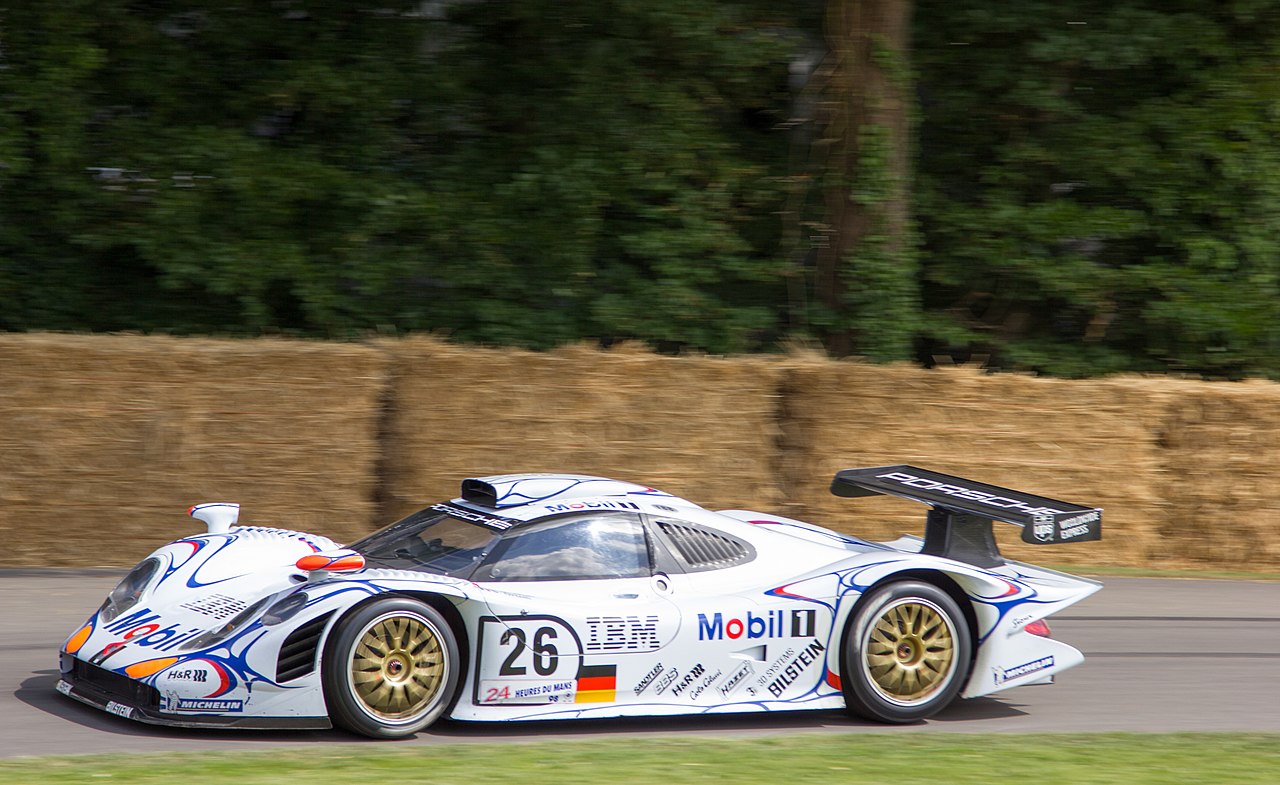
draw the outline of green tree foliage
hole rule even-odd
[[[831,58],[801,88],[791,68],[821,48],[824,7],[908,9],[908,0],[811,0],[789,5],[757,0],[391,0],[369,5],[297,0],[231,4],[171,0],[12,0],[0,5],[0,329],[153,330],[341,336],[372,329],[447,331],[459,339],[541,348],[582,338],[647,340],[665,349],[764,350],[786,335],[851,337],[847,349],[881,359],[937,354],[991,354],[995,366],[1076,375],[1123,370],[1184,370],[1222,377],[1280,373],[1280,0],[1011,0],[1005,3],[916,0],[911,54],[871,34],[862,49],[894,87],[919,98],[911,145],[896,124],[874,120],[854,134],[860,165],[840,169],[830,153]],[[833,278],[819,263],[818,242],[836,223],[822,197],[836,186],[871,217]],[[893,157],[916,150],[911,192]],[[911,220],[876,210],[911,198]]]
[[[0,327],[254,332],[273,328],[326,336],[379,327],[446,330],[463,339],[541,347],[590,336],[728,351],[757,349],[776,338],[785,286],[778,243],[787,137],[772,130],[788,110],[787,65],[800,40],[789,19],[776,19],[769,3],[602,0],[595,2],[387,2],[374,5],[291,1],[231,4],[107,0],[27,1],[3,10],[3,67],[0,84]]]
[[[327,11],[323,18],[288,3],[254,3],[213,9],[190,3],[69,2],[14,3],[3,12],[5,65],[0,91],[16,142],[7,148],[7,173],[0,192],[0,261],[13,284],[0,316],[8,328],[104,329],[255,330],[276,326],[330,330],[379,304],[374,289],[404,248],[382,257],[380,244],[422,222],[403,205],[430,202],[429,194],[395,171],[400,126],[413,118],[412,100],[423,89],[411,73],[422,32],[411,21],[349,8]]]
[[[771,131],[787,106],[786,66],[797,37],[767,14],[768,4],[647,0],[643,2],[570,2],[534,0],[510,4],[476,3],[450,16],[458,37],[441,55],[459,66],[451,140],[448,203],[460,230],[449,245],[462,266],[481,259],[467,297],[456,301],[449,323],[486,340],[543,345],[587,336],[640,337],[662,345],[738,351],[760,347],[776,334],[777,304],[782,294],[776,211],[783,196],[785,137]]]
[[[1280,125],[1280,34],[1280,4],[1273,0],[1068,2],[961,3],[919,0],[916,48],[923,118],[917,214],[923,223],[926,295],[933,349],[991,353],[997,365],[1073,375],[1120,370],[1183,370],[1230,378],[1252,372],[1280,376]]]

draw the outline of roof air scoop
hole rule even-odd
[[[206,503],[193,506],[187,512],[193,518],[203,521],[207,526],[207,534],[225,534],[237,522],[240,506],[236,503]]]
[[[494,508],[498,507],[498,493],[496,487],[482,479],[468,478],[463,480],[461,488],[461,498],[465,501],[487,507]]]

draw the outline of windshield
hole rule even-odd
[[[495,525],[469,521],[463,518],[485,518],[469,511],[444,504],[439,504],[413,514],[349,546],[364,555],[369,566],[423,571],[461,578],[467,578],[501,532]]]

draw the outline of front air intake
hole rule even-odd
[[[127,705],[137,707],[145,711],[155,711],[159,705],[160,699],[159,693],[155,687],[129,677],[92,664],[79,659],[69,654],[61,653],[61,669],[63,678],[75,685],[77,689],[104,703],[111,701],[120,701]]]

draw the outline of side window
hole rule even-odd
[[[553,520],[508,532],[485,561],[471,577],[472,581],[528,581],[646,577],[651,574],[649,553],[643,527],[638,517],[620,513],[601,513]]]
[[[740,565],[752,561],[757,554],[750,544],[728,534],[685,521],[667,518],[652,518],[654,525],[686,571],[695,572],[721,569]]]

